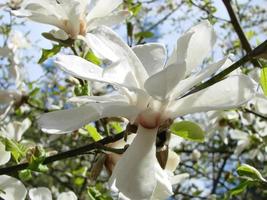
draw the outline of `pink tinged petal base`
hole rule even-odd
[[[205,112],[213,110],[221,110],[226,109],[235,108],[242,105],[254,97],[255,93],[256,85],[252,79],[247,76],[243,75],[237,76],[231,76],[207,88],[193,94],[180,99],[176,101],[172,101],[167,109],[168,115],[172,118],[174,118],[188,114],[199,112]]]
[[[124,196],[132,200],[145,200],[150,199],[157,185],[156,170],[157,172],[156,165],[157,161],[156,156],[156,149],[155,142],[157,133],[157,129],[146,129],[141,126],[138,127],[137,135],[133,142],[116,165],[112,175],[110,179],[110,183],[112,187],[117,187],[119,191]]]

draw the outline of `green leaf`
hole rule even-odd
[[[12,156],[15,160],[18,164],[22,158],[26,156],[27,147],[17,142],[17,141],[6,138],[5,137],[5,142],[6,150],[10,152],[11,152]]]
[[[248,181],[243,181],[245,182],[241,182],[238,186],[234,188],[229,191],[230,195],[232,196],[240,194],[245,191],[250,182]]]
[[[98,132],[96,128],[90,125],[86,125],[88,126],[85,126],[85,128],[93,139],[94,141],[98,141],[102,139],[103,138]]]
[[[31,170],[27,169],[23,170],[22,169],[19,173],[19,178],[24,181],[28,181],[28,180],[32,179],[32,174]]]
[[[88,51],[86,55],[85,54],[85,59],[97,65],[100,65],[101,64],[101,60],[91,51]]]
[[[199,142],[203,142],[205,137],[205,133],[198,124],[188,121],[180,121],[182,122],[173,123],[170,128],[170,131],[175,134],[185,139],[192,141]]]
[[[135,5],[130,8],[131,13],[132,11],[133,16],[137,16],[139,12],[140,12],[142,8],[142,4],[140,3],[139,3]]]
[[[265,64],[261,70],[260,79],[260,84],[263,90],[265,96],[267,96],[267,67]]]
[[[42,64],[44,62],[49,58],[54,56],[55,55],[59,52],[60,52],[62,46],[60,45],[53,45],[53,48],[51,49],[42,49],[42,55],[38,62],[38,64]]]
[[[140,32],[135,34],[135,38],[150,38],[154,36],[154,34],[153,33],[148,31],[143,31],[145,32]]]
[[[88,82],[88,84],[86,83],[83,85],[76,85],[74,89],[74,92],[76,96],[86,96],[90,94],[90,86]]]
[[[37,146],[33,149],[30,150],[32,151],[27,152],[27,157],[29,164],[28,169],[32,170],[33,171],[42,172],[46,172],[48,171],[48,167],[47,166],[42,164],[44,161],[46,157],[46,153],[44,149],[42,147],[38,146]]]
[[[264,179],[260,172],[255,168],[251,166],[246,164],[242,164],[242,165],[238,167],[237,171],[238,175],[246,178],[253,181],[258,181],[267,182],[266,179]]]

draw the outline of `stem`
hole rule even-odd
[[[59,153],[55,155],[47,157],[44,161],[43,164],[47,165],[56,161],[63,160],[69,158],[78,156],[90,151],[97,149],[107,150],[111,150],[110,148],[103,146],[110,143],[115,142],[123,138],[124,136],[125,131],[124,131],[120,133],[115,135],[109,136],[97,142],[92,143],[75,149]],[[24,163],[0,169],[0,175],[7,174],[11,174],[18,171],[25,169],[29,166],[29,163],[27,162],[25,163]],[[116,153],[122,153],[122,151],[118,149],[117,148]]]

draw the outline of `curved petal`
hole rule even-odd
[[[27,191],[24,185],[18,180],[12,177],[5,175],[1,175],[0,178],[0,187],[3,192],[4,190],[4,193],[0,192],[0,197],[7,200],[24,200],[26,197]]]
[[[1,154],[0,159],[0,165],[4,165],[5,164],[9,161],[11,157],[11,153],[7,151],[5,151],[5,145],[0,142],[0,156]]]
[[[123,102],[115,102],[110,103],[93,103],[89,105],[81,106],[81,107],[68,110],[58,111],[47,113],[43,115],[38,119],[38,123],[42,130],[44,132],[52,134],[59,134],[71,132],[78,129],[91,122],[106,117],[110,117],[119,116],[124,117],[128,119],[133,120],[139,111],[135,106],[131,106]]]
[[[181,81],[174,89],[171,99],[174,99],[182,95],[194,86],[200,83],[204,80],[209,77],[219,69],[229,65],[232,62],[226,57],[221,60],[208,66],[195,75],[193,75]]]
[[[192,71],[195,68],[202,63],[204,58],[206,58],[212,49],[214,45],[216,40],[216,36],[214,31],[209,21],[206,20],[189,29],[187,33],[193,32],[191,33],[193,33],[191,38],[187,45],[185,57],[185,59],[187,66],[186,75],[189,75]],[[185,51],[185,49],[178,49],[178,51]],[[180,53],[183,54],[185,53]]]
[[[155,188],[157,184],[156,173],[156,168],[155,166],[157,162],[156,155],[156,149],[155,142],[157,133],[157,129],[146,129],[139,125],[136,137],[130,146],[123,155],[116,165],[114,170],[110,179],[110,183],[114,188],[114,186],[126,197],[130,199],[137,200],[143,200],[150,199]]]
[[[86,18],[87,20],[88,21],[94,18],[96,18],[103,17],[108,15],[119,6],[122,2],[122,0],[94,0],[92,1],[91,2],[91,6],[90,4],[91,10],[90,9],[89,13]]]
[[[78,199],[75,193],[71,191],[67,192],[64,192],[60,194],[59,195],[57,198],[57,200],[77,200]]]
[[[245,103],[254,97],[256,86],[253,80],[248,77],[244,75],[240,75],[238,76],[231,76],[207,88],[193,94],[180,99],[176,101],[171,102],[167,109],[171,118],[175,118],[182,115],[199,112],[205,112],[213,110],[217,110],[234,108],[239,106]]]
[[[166,165],[165,170],[172,172],[174,172],[179,164],[180,162],[180,156],[178,154],[171,150],[169,150],[168,157]]]
[[[68,98],[68,102],[77,104],[94,103],[100,103],[115,102],[119,101],[122,102],[129,103],[129,99],[124,95],[118,94],[106,94],[108,95],[94,96],[76,96],[69,99]]]
[[[185,63],[180,63],[182,64],[174,64],[169,66],[165,68],[161,71],[148,78],[144,86],[147,92],[153,97],[160,100],[164,100],[168,98],[171,94],[173,90],[178,84],[183,77],[186,69],[186,67]]]
[[[29,190],[29,194],[30,200],[52,200],[52,195],[49,189],[45,187],[39,187],[37,188],[33,188]]]
[[[159,43],[151,43],[147,44],[134,46],[132,49],[142,63],[149,77],[157,73],[163,69],[166,60],[167,54],[165,46]]]
[[[173,194],[172,189],[172,185],[170,181],[166,172],[162,169],[158,163],[156,165],[157,170],[156,173],[157,184],[155,189],[151,198],[151,200],[160,200],[167,199],[169,197]]]
[[[110,15],[105,16],[103,17],[95,18],[88,22],[89,31],[101,25],[109,26],[110,27],[114,25],[118,24],[122,22],[132,14],[128,11],[124,10],[123,11],[119,11]]]
[[[81,106],[81,107],[68,110],[58,111],[47,113],[43,115],[38,119],[38,123],[44,133],[45,132],[51,134],[58,134],[67,133],[78,129],[92,121],[99,119],[99,112],[92,106]]]
[[[129,76],[131,75],[131,79],[135,80],[140,88],[143,88],[144,82],[148,76],[142,64],[130,47],[113,31],[109,28],[104,26],[100,26],[92,31],[93,35],[100,41],[101,41],[103,45],[107,47],[116,54],[116,56],[120,58],[119,63],[120,61],[120,65],[116,65],[116,66],[110,69],[108,73],[112,74],[113,73],[119,73],[120,71],[129,73],[128,77]],[[91,48],[97,52],[101,52],[102,50],[100,47],[99,42],[97,44],[96,42],[91,44]],[[124,82],[126,85],[129,81],[130,80],[126,79],[125,78]],[[90,36],[90,34],[87,35]]]
[[[97,81],[106,83],[111,84],[116,86],[131,87],[135,88],[136,86],[136,81],[131,78],[131,74],[128,73],[124,70],[120,72],[114,73],[107,73],[108,69],[107,68],[104,70],[100,67],[80,57],[72,55],[60,55],[55,62],[62,70],[72,75],[72,76],[87,80],[93,81]],[[113,67],[116,68],[116,66]]]

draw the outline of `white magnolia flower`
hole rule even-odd
[[[30,19],[34,21],[55,26],[59,29],[51,32],[54,36],[56,38],[63,40],[65,40],[69,38],[76,39],[78,35],[85,36],[87,32],[100,25],[104,25],[111,26],[117,24],[121,22],[128,17],[129,13],[128,11],[123,11],[113,12],[122,2],[122,0],[70,0],[66,1],[62,0],[25,0],[22,5],[22,9],[13,13],[17,15],[22,16],[26,16]]]
[[[4,137],[18,141],[20,141],[22,137],[22,136],[27,130],[31,126],[31,122],[29,118],[27,118],[22,121],[23,122],[15,121],[11,122],[7,124],[7,125],[0,129],[0,135],[2,135]]]
[[[13,105],[21,100],[21,93],[19,93],[15,91],[1,91],[0,89],[0,120],[3,120],[5,118],[12,108]]]
[[[5,175],[1,175],[0,178],[0,197],[6,200],[23,200],[26,198],[27,192],[27,191],[24,185],[18,180],[12,177]]]
[[[39,187],[37,188],[33,188],[29,190],[29,194],[30,200],[52,200],[52,194],[50,190],[48,188],[44,187]],[[71,191],[67,192],[64,192],[59,194],[57,198],[57,200],[77,200],[77,196]]]
[[[159,126],[171,119],[188,114],[199,112],[206,112],[212,110],[227,109],[239,106],[246,102],[254,96],[255,85],[251,79],[244,75],[231,76],[207,88],[190,95],[183,97],[191,88],[212,75],[227,62],[227,57],[209,66],[195,74],[191,74],[208,54],[215,41],[215,34],[210,24],[205,21],[193,27],[180,38],[172,55],[166,63],[166,50],[163,45],[156,43],[140,45],[130,49],[111,29],[104,27],[100,27],[87,35],[87,39],[94,51],[98,52],[116,62],[103,69],[77,56],[59,56],[57,62],[62,69],[76,77],[87,80],[104,82],[114,85],[118,90],[118,94],[110,94],[102,96],[88,96],[71,98],[71,102],[83,104],[77,108],[45,114],[38,120],[43,131],[50,133],[66,133],[75,130],[88,123],[99,119],[103,117],[120,116],[127,118],[130,122],[139,124],[137,136],[122,158],[115,167],[112,179],[119,190],[123,195],[131,199],[150,199],[157,185],[163,181],[165,195],[172,195],[171,188],[167,178],[157,173],[155,140]]]
[[[31,121],[27,118],[21,122],[16,121],[8,123],[7,125],[1,128],[0,129],[0,136],[18,141],[20,141],[22,136],[26,130],[30,127],[31,123]],[[11,157],[11,152],[5,150],[5,145],[0,142],[0,165],[6,164],[10,159]]]

